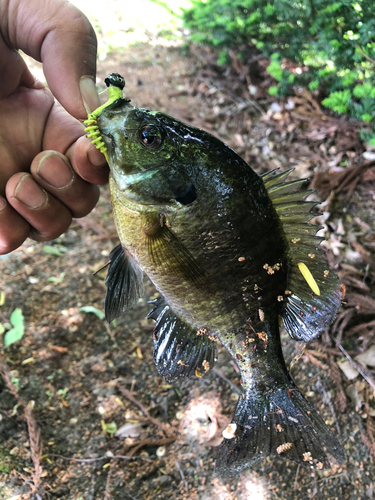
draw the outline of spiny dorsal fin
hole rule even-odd
[[[109,268],[105,282],[107,289],[105,299],[105,317],[109,323],[119,316],[131,306],[136,303],[143,294],[143,272],[133,259],[120,244],[111,251],[109,258]]]
[[[157,320],[153,333],[154,343],[154,360],[159,372],[169,383],[179,379],[196,375],[200,377],[205,373],[212,369],[217,359],[217,349],[216,342],[212,341],[204,332],[197,332],[197,329],[192,327],[177,316],[166,303],[162,296],[153,301],[154,307],[147,317]]]
[[[300,191],[299,188],[307,179],[289,181],[284,181],[294,168],[279,174],[274,170],[266,173],[262,178],[274,207],[280,218],[288,247],[288,258],[289,264],[287,289],[284,296],[285,306],[282,317],[286,328],[291,337],[300,341],[309,342],[320,334],[333,320],[340,306],[343,295],[343,290],[335,273],[330,271],[322,251],[318,248],[323,238],[317,237],[316,233],[322,226],[312,226],[309,222],[316,214],[311,210],[318,203],[305,200],[314,190]]]

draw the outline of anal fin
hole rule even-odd
[[[206,334],[198,335],[197,329],[186,323],[175,314],[166,303],[162,296],[153,301],[154,307],[147,317],[157,320],[153,333],[154,343],[154,360],[159,372],[168,382],[172,382],[181,378],[190,377],[196,375],[201,376],[213,367],[217,359],[217,349],[216,342],[210,340]]]

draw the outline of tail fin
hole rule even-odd
[[[345,452],[336,438],[321,418],[305,399],[295,386],[291,384],[290,388],[276,389],[266,394],[245,393],[239,401],[232,422],[231,428],[233,439],[224,439],[219,449],[219,453],[216,462],[216,472],[222,476],[230,476],[237,475],[259,460],[268,456],[278,456],[284,459],[293,461],[304,466],[320,469],[330,468],[334,465],[342,465],[346,459]]]

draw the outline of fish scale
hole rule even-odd
[[[300,191],[303,180],[287,181],[290,170],[285,172],[271,171],[260,177],[233,150],[206,132],[184,124],[165,114],[131,106],[130,101],[122,97],[124,81],[120,75],[112,74],[105,80],[109,87],[109,101],[88,116],[87,133],[106,157],[110,168],[110,188],[113,213],[121,245],[111,253],[106,285],[105,313],[109,322],[137,302],[142,293],[141,272],[148,275],[160,293],[149,316],[156,321],[153,332],[154,360],[160,374],[169,382],[193,376],[201,377],[213,367],[217,357],[217,341],[222,342],[241,372],[242,393],[217,455],[216,471],[223,476],[238,474],[265,456],[277,456],[305,466],[321,469],[345,463],[345,454],[337,439],[296,387],[286,367],[282,352],[279,328],[280,316],[290,336],[298,341],[308,342],[317,337],[334,319],[344,293],[336,275],[328,267],[319,246],[321,238],[314,236],[318,228],[308,222],[316,215],[312,210],[317,203],[305,200],[312,191]]]

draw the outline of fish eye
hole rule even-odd
[[[161,132],[159,128],[153,125],[144,125],[139,129],[138,134],[138,138],[141,144],[148,149],[154,150],[158,149],[162,145],[163,139]]]

